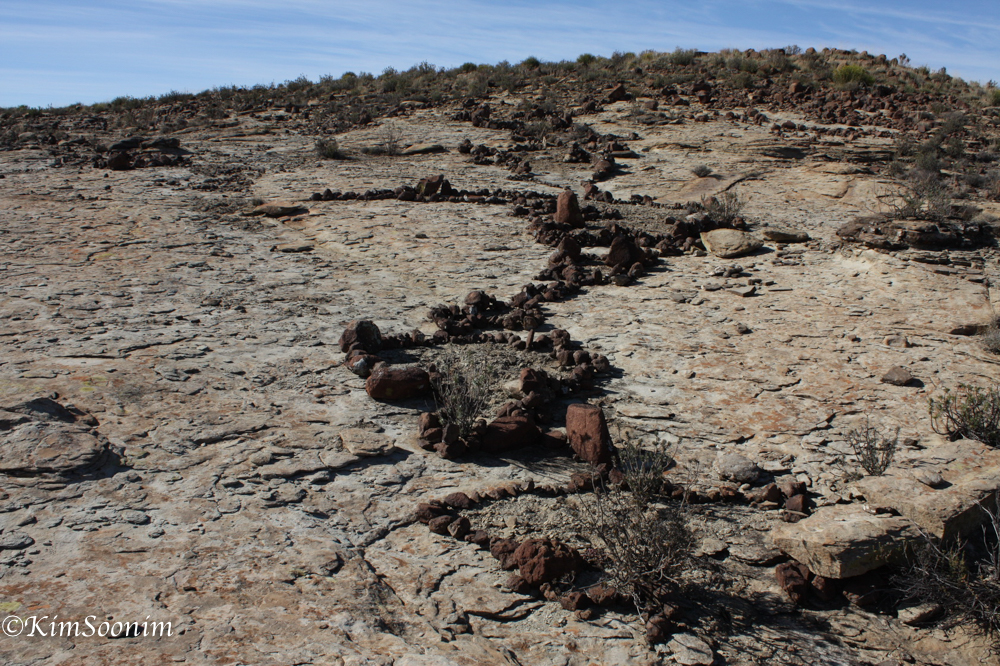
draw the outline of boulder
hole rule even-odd
[[[896,464],[887,475],[866,477],[855,484],[857,490],[871,506],[892,508],[933,536],[946,540],[968,536],[979,528],[989,517],[981,507],[995,508],[1000,484],[1000,452],[970,440],[947,442],[940,438],[926,438],[929,445],[937,439],[940,443],[933,447],[933,460],[925,462],[919,471],[921,476],[941,477],[944,482],[935,482],[935,488],[915,478],[914,472]]]
[[[800,243],[809,241],[810,237],[808,233],[802,231],[798,231],[779,228],[769,227],[761,230],[761,233],[766,240],[784,243]]]
[[[541,436],[541,432],[530,417],[523,415],[506,416],[500,417],[489,424],[485,433],[481,439],[482,448],[486,451],[492,453],[499,453],[524,446],[528,446],[537,442]]]
[[[402,400],[417,397],[429,393],[431,387],[429,375],[426,371],[417,366],[402,368],[393,368],[381,367],[376,369],[366,381],[366,390],[369,396],[375,400],[388,401]]]
[[[885,383],[897,386],[906,386],[912,383],[914,379],[908,370],[900,366],[895,366],[885,373],[881,379],[882,383]]]
[[[409,146],[400,152],[401,156],[409,156],[427,154],[447,152],[446,148],[440,144],[420,143]]]
[[[700,237],[707,251],[720,258],[734,258],[751,254],[762,247],[762,241],[748,232],[735,229],[716,229],[711,231],[701,232]]]
[[[557,209],[554,218],[555,222],[561,224],[567,224],[573,227],[578,228],[584,227],[584,221],[582,213],[579,206],[577,195],[568,189],[560,193],[557,199]]]
[[[721,480],[741,483],[753,483],[759,478],[761,470],[756,464],[740,454],[734,453],[720,453],[714,463],[713,468]]]
[[[605,264],[610,267],[629,267],[638,262],[642,262],[645,257],[644,253],[635,243],[631,237],[620,235],[614,238],[612,242],[608,253],[605,258]]]
[[[826,578],[842,579],[860,575],[901,559],[907,542],[919,537],[919,531],[905,518],[883,514],[875,515],[864,510],[858,505],[832,505],[819,508],[810,516],[795,523],[779,523],[773,530],[771,535],[773,546],[805,565],[813,573]]]
[[[364,351],[370,354],[375,354],[382,349],[382,337],[379,329],[371,320],[355,320],[350,322],[340,338],[339,343],[341,351],[345,353],[356,343],[360,344]]]
[[[583,568],[583,560],[578,552],[566,545],[556,541],[547,539],[529,539],[522,543],[513,553],[513,561],[518,568],[521,576],[529,585],[536,586],[578,571]]]
[[[583,460],[595,466],[613,463],[613,447],[605,416],[600,406],[578,403],[569,405],[566,415],[566,426],[567,438],[574,452]]]

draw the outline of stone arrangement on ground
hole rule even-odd
[[[821,95],[796,87],[764,99],[695,82],[641,91],[625,84],[536,114],[552,131],[540,139],[527,135],[524,109],[545,98],[544,90],[498,91],[459,103],[409,102],[335,136],[347,159],[317,159],[315,130],[299,107],[250,109],[163,136],[117,131],[81,115],[56,120],[68,137],[52,145],[42,128],[17,136],[0,155],[0,602],[4,615],[172,622],[173,636],[5,638],[0,646],[4,663],[123,662],[398,664],[997,664],[990,640],[967,624],[930,624],[933,609],[881,605],[887,573],[924,534],[947,541],[975,535],[1000,487],[1000,452],[983,443],[936,432],[927,401],[948,387],[997,384],[999,358],[983,348],[980,335],[994,318],[999,259],[993,241],[998,198],[965,197],[934,222],[872,214],[896,183],[885,170],[901,138],[926,136],[939,126],[919,115],[933,100],[889,90]],[[704,590],[704,599],[666,603],[643,615],[602,576],[603,556],[586,529],[596,486],[621,483],[624,441],[670,450],[664,502],[684,507],[692,557],[688,583]],[[464,431],[442,414],[433,389],[460,359],[492,368],[499,378],[485,413]],[[898,434],[894,459],[882,476],[860,472],[850,437],[871,421]],[[369,151],[389,129],[401,139],[396,155]]]

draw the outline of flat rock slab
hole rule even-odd
[[[716,229],[711,231],[701,233],[700,237],[707,250],[712,254],[721,258],[734,258],[750,254],[761,248],[763,244],[761,240],[747,232],[734,229]]]
[[[810,237],[807,232],[778,228],[766,228],[761,230],[762,236],[766,239],[774,242],[791,243],[800,243],[809,241]]]
[[[995,506],[997,494],[1000,489],[1000,452],[967,439],[932,447],[933,456],[922,461],[916,475],[913,470],[890,468],[888,475],[864,478],[855,485],[871,506],[892,508],[930,534],[943,539],[966,536],[979,527],[988,517],[979,505]],[[944,483],[935,483],[933,488],[917,477],[940,476]]]
[[[8,474],[33,475],[48,473],[65,473],[89,467],[98,461],[107,448],[106,443],[86,426],[53,422],[29,422],[19,424],[0,435],[0,473]]]
[[[834,505],[820,508],[810,516],[796,523],[783,523],[776,526],[771,535],[774,546],[805,565],[816,575],[837,579],[853,577],[876,569],[901,557],[907,542],[919,537],[919,532],[907,519],[896,516],[870,514],[858,505]]]
[[[395,448],[395,444],[392,439],[383,434],[355,428],[341,431],[340,436],[346,450],[352,455],[362,457],[372,457],[386,454]]]
[[[715,660],[715,656],[710,646],[702,639],[692,634],[675,634],[667,645],[667,649],[671,651],[671,656],[674,662],[686,666],[711,666]]]
[[[401,155],[406,156],[428,154],[447,152],[444,146],[440,144],[421,143],[412,145],[401,151]]]

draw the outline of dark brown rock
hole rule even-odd
[[[606,420],[602,410],[599,406],[579,403],[570,405],[567,410],[566,419],[567,438],[574,452],[583,460],[594,465],[610,464],[613,460],[611,439]]]
[[[514,558],[514,554],[520,544],[516,541],[512,539],[500,539],[491,543],[490,548],[491,555],[499,561],[501,568],[508,570],[519,566]]]
[[[346,353],[355,343],[359,343],[364,351],[370,354],[375,354],[382,349],[382,338],[381,333],[377,326],[370,320],[356,320],[350,322],[341,336],[339,343],[341,351]]]
[[[446,496],[443,501],[448,506],[456,509],[465,510],[473,508],[474,503],[466,493],[462,492],[455,492]]]
[[[557,201],[557,209],[554,218],[555,223],[566,224],[576,228],[584,227],[584,221],[582,213],[580,209],[578,199],[575,193],[568,189],[559,194]]]
[[[535,444],[541,436],[541,432],[530,417],[526,415],[502,416],[490,423],[481,439],[482,448],[486,451],[492,453],[498,453],[521,447]]]
[[[810,572],[804,564],[794,561],[780,563],[776,568],[775,573],[778,584],[794,603],[800,604],[807,598],[810,588],[809,582]]]
[[[447,535],[449,526],[457,519],[453,516],[449,515],[444,515],[432,519],[427,523],[431,532],[441,535]]]
[[[577,551],[559,542],[547,539],[529,539],[520,545],[514,553],[513,558],[519,568],[521,576],[531,585],[539,585],[546,582],[550,582],[565,575],[578,571],[582,568],[583,562]]]
[[[611,244],[610,250],[605,258],[605,264],[610,267],[615,268],[625,268],[630,267],[637,262],[641,262],[644,258],[644,253],[635,243],[630,237],[621,235],[614,238]]]
[[[371,398],[382,401],[391,401],[408,399],[426,394],[430,391],[430,378],[426,371],[418,367],[413,366],[399,369],[384,367],[377,368],[366,381],[366,391]]]

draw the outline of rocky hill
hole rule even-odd
[[[996,493],[1000,487],[996,224],[1000,208],[1000,94],[881,55],[790,49],[757,52],[620,54],[599,58],[383,73],[43,110],[6,108],[0,115],[0,598],[4,663],[501,664],[996,664]],[[143,623],[170,622],[170,636],[144,633]]]

